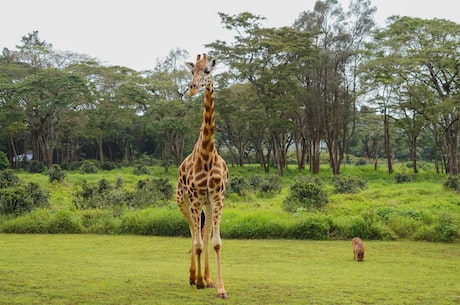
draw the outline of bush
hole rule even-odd
[[[331,221],[329,217],[321,215],[315,215],[313,214],[302,220],[293,224],[288,230],[288,237],[298,239],[324,240],[330,239],[329,238],[331,226]]]
[[[154,206],[158,207],[166,205],[171,198],[174,192],[174,188],[168,179],[145,179],[143,180],[139,180],[135,192],[131,194],[130,198],[127,200],[127,204],[131,207],[138,208],[144,208],[150,206],[150,207]]]
[[[7,155],[2,151],[0,151],[0,171],[7,169],[9,166],[10,165],[9,162]]]
[[[33,183],[25,184],[20,183],[15,186],[0,189],[0,214],[4,214],[6,215],[10,214],[17,215],[24,213],[29,212],[36,208],[46,206],[48,203],[48,193],[40,188],[38,184]]]
[[[158,236],[190,236],[190,232],[188,224],[183,218],[179,210],[177,209],[172,209],[168,207],[157,209],[147,209],[140,211],[133,211],[126,214],[122,217],[118,233],[129,234],[153,235]]]
[[[77,234],[83,232],[82,228],[83,228],[81,219],[77,213],[70,211],[66,210],[62,210],[57,212],[50,222],[48,233],[63,234]]]
[[[297,176],[294,180],[293,184],[291,185],[289,193],[286,199],[284,200],[283,205],[284,210],[291,212],[295,212],[299,209],[312,210],[319,210],[325,206],[328,202],[328,197],[327,193],[323,189],[323,184],[320,179],[316,177],[304,176]]]
[[[31,173],[41,173],[45,171],[46,167],[44,163],[40,161],[32,160],[28,168],[28,171]]]
[[[443,184],[445,188],[455,191],[460,191],[460,185],[458,177],[450,176],[449,176],[445,182]]]
[[[166,205],[171,198],[174,192],[174,188],[168,179],[149,179],[139,180],[136,188],[133,192],[129,192],[123,189],[123,180],[119,177],[114,185],[110,184],[106,179],[102,179],[95,183],[89,183],[85,180],[77,187],[73,193],[73,203],[77,209],[88,209],[92,208],[111,209],[121,209],[127,206],[138,209],[150,206],[154,206],[158,207]]]
[[[97,173],[98,171],[98,167],[92,161],[88,160],[84,160],[79,169],[80,173],[85,174]]]
[[[395,177],[397,183],[407,183],[412,181],[410,180],[412,180],[410,175],[406,174],[402,173],[404,174],[398,173]]]
[[[441,213],[438,217],[438,224],[434,227],[438,240],[442,242],[453,242],[458,236],[459,223],[456,221],[452,214],[445,212],[446,213]]]
[[[363,180],[357,176],[354,176],[349,175],[345,176],[334,176],[331,181],[337,193],[356,193],[360,190],[366,189],[367,187],[367,183]]]
[[[357,166],[363,166],[367,164],[367,163],[366,159],[362,158],[361,158],[359,159],[355,162],[356,167]]]
[[[0,172],[0,189],[3,188],[5,188],[17,185],[19,182],[19,180],[18,176],[16,176],[12,170],[4,170]]]
[[[149,175],[150,173],[147,166],[142,164],[141,165],[137,165],[133,170],[133,174],[136,175],[141,175],[145,174]]]
[[[259,187],[259,191],[265,193],[279,192],[282,188],[282,181],[280,176],[271,174],[273,175],[268,175],[264,177],[263,178],[260,183]]]
[[[64,172],[60,166],[56,164],[54,164],[48,169],[49,182],[58,181],[56,182],[61,182],[63,181],[65,177],[65,173]]]
[[[244,178],[240,176],[232,176],[228,181],[226,187],[226,193],[228,194],[235,193],[239,195],[239,196],[243,196],[247,194],[249,184],[248,183],[245,178]]]
[[[275,238],[282,238],[286,237],[286,228],[275,219],[262,213],[247,215],[245,214],[227,215],[227,217],[222,219],[221,226],[222,238],[243,239],[252,239]]]

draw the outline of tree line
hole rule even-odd
[[[460,66],[460,25],[444,19],[426,19],[395,16],[388,19],[386,27],[377,29],[373,17],[376,8],[367,0],[354,0],[345,11],[336,0],[316,1],[313,10],[302,12],[292,26],[269,28],[263,26],[264,18],[245,12],[235,15],[219,14],[223,26],[235,34],[232,42],[217,40],[206,45],[209,55],[217,57],[222,70],[216,77],[217,146],[230,164],[240,165],[257,162],[267,171],[273,166],[281,176],[288,163],[295,163],[300,170],[307,167],[315,174],[320,170],[321,156],[326,155],[333,174],[337,175],[350,154],[373,161],[376,167],[379,158],[386,158],[389,174],[393,171],[394,158],[411,160],[414,173],[418,171],[417,161],[421,159],[434,160],[437,171],[458,175],[459,122],[460,110],[459,72]],[[189,59],[188,51],[172,49],[166,58],[158,59],[152,71],[136,71],[126,67],[102,65],[89,56],[56,50],[35,31],[24,36],[15,50],[4,49],[0,58],[0,149],[6,152],[12,168],[20,165],[20,156],[31,150],[33,160],[49,165],[70,163],[84,159],[97,159],[102,167],[109,162],[131,162],[143,156],[148,156],[160,161],[167,171],[170,163],[179,164],[195,143],[201,121],[202,99],[184,96],[190,77],[182,62]]]

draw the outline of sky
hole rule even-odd
[[[192,62],[197,54],[206,52],[204,45],[219,40],[230,41],[235,34],[223,28],[218,12],[235,15],[245,11],[267,18],[263,25],[267,27],[291,26],[302,11],[313,11],[315,0],[203,0],[199,1],[181,0],[167,0],[163,1],[147,0],[78,0],[18,0],[8,1],[4,0],[0,5],[1,14],[0,23],[0,49],[7,48],[13,50],[20,44],[22,37],[37,30],[40,38],[53,45],[56,50],[86,54],[97,59],[103,64],[125,66],[139,71],[153,69],[157,59],[163,60],[171,50],[178,48],[188,50]],[[378,25],[383,27],[387,18],[393,15],[416,17],[427,19],[441,18],[460,23],[460,0],[371,0],[372,4],[378,8],[374,17]],[[339,0],[346,11],[350,0]]]

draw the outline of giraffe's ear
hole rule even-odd
[[[194,64],[191,62],[185,62],[185,66],[193,73],[195,65],[196,64]]]
[[[217,59],[213,58],[210,62],[210,67],[212,71],[214,69],[216,65]]]

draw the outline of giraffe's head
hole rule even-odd
[[[185,64],[190,71],[192,72],[193,78],[189,86],[189,92],[192,97],[198,90],[202,87],[204,87],[209,84],[213,83],[213,77],[211,72],[214,68],[216,64],[216,59],[212,59],[212,60],[208,62],[206,54],[203,54],[203,57],[201,59],[201,55],[197,55],[196,62],[195,64],[191,62],[186,62]]]

